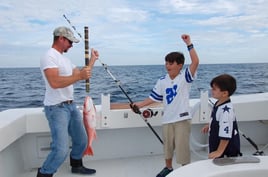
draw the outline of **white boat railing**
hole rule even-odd
[[[6,163],[6,165],[0,165],[2,169],[9,164],[7,162],[14,150],[23,152],[22,153],[24,163],[24,168],[31,168],[39,166],[47,154],[49,150],[50,136],[48,124],[43,111],[43,108],[22,108],[20,109],[11,109],[0,112],[0,164]],[[102,105],[96,105],[98,118],[97,125],[98,133],[105,136],[114,132],[113,141],[119,142],[123,140],[127,142],[129,137],[138,136],[144,138],[139,140],[146,144],[146,143],[150,143],[155,149],[148,147],[148,149],[143,148],[141,151],[134,154],[126,149],[120,152],[124,155],[131,153],[134,155],[153,154],[162,153],[162,148],[156,138],[154,138],[152,134],[146,135],[147,130],[146,125],[140,116],[134,113],[130,109],[110,110],[110,95],[102,95]],[[239,122],[249,122],[256,121],[267,122],[268,118],[268,92],[266,93],[244,95],[236,95],[231,98],[234,105],[238,121]],[[193,126],[195,125],[199,126],[208,122],[211,109],[211,106],[208,100],[207,92],[202,92],[200,99],[191,99],[190,104],[193,116],[192,121]],[[152,110],[158,112],[158,114],[152,118],[147,119],[156,130],[161,134],[161,125],[162,107],[153,107]],[[106,148],[105,153],[96,151],[99,153],[98,158],[104,158],[110,155],[112,157],[118,155],[113,152],[109,152]],[[104,146],[100,143],[98,151],[101,151],[109,142],[109,138],[104,140],[106,144]],[[124,136],[123,139],[118,138],[119,135]]]

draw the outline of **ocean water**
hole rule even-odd
[[[44,83],[39,68],[0,68],[0,111],[15,108],[25,108],[42,107],[45,89]],[[235,94],[259,93],[268,92],[268,63],[253,63],[248,64],[200,64],[198,71],[198,77],[192,85],[190,98],[198,98],[200,94],[200,90],[210,90],[210,85],[209,84],[212,78],[220,74],[225,73],[233,75],[237,80],[237,89]],[[166,73],[164,65],[141,65],[137,66],[108,66],[109,70],[133,102],[138,101],[147,97],[154,86],[158,78]],[[100,104],[101,94],[104,93],[109,93],[111,96],[111,102],[128,102],[127,98],[113,79],[106,71],[103,66],[96,66],[93,70],[93,74],[90,80],[90,92],[89,94],[93,99],[95,104]],[[74,84],[74,91],[75,101],[78,105],[82,104],[86,95],[88,95],[85,91],[85,84],[84,80]]]

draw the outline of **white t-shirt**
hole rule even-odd
[[[64,56],[59,52],[53,48],[52,48],[47,51],[47,53],[41,58],[40,63],[40,67],[42,75],[45,81],[46,90],[45,92],[44,105],[47,106],[51,105],[55,105],[67,100],[73,100],[73,85],[69,85],[69,86],[63,88],[53,89],[49,84],[46,77],[45,78],[44,70],[50,68],[58,68],[60,77],[61,76],[68,76],[72,75],[72,71],[75,66],[76,65],[73,65],[69,59]]]
[[[191,83],[193,82],[194,78],[191,74],[188,67],[184,70],[172,80],[170,78],[168,74],[162,77],[158,80],[149,97],[153,100],[159,102],[163,102],[164,108],[164,113],[162,118],[162,122],[163,124],[172,123],[188,119],[191,119],[189,101],[189,95]]]

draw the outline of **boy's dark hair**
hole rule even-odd
[[[165,58],[165,61],[168,62],[172,63],[175,62],[178,64],[184,64],[185,59],[183,54],[179,52],[172,52],[168,54],[167,54]]]
[[[236,79],[232,76],[228,74],[224,74],[220,75],[212,79],[212,81],[210,83],[211,88],[214,84],[215,85],[220,88],[221,91],[228,91],[228,95],[230,96],[235,92],[236,88]]]

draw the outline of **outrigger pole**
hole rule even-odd
[[[106,71],[112,78],[118,86],[123,93],[124,93],[128,100],[129,100],[131,109],[136,113],[140,115],[140,117],[144,120],[147,125],[158,139],[161,143],[162,145],[163,143],[163,142],[160,137],[147,120],[147,119],[143,117],[141,112],[139,108],[135,105],[134,104],[134,103],[125,91],[121,85],[119,80],[116,79],[113,75],[108,68],[107,64],[104,64],[99,58],[98,60],[102,65]],[[85,36],[85,40],[84,38],[85,44],[85,65],[88,66],[89,64],[89,49],[88,31],[88,27],[86,27],[84,28]],[[77,31],[74,25],[72,25],[71,21],[67,18],[65,14],[63,14],[63,16],[66,20],[72,27],[76,33],[80,36],[81,39],[83,39],[81,34]],[[86,92],[89,92],[89,86],[90,88],[89,80],[88,78],[86,81]]]

